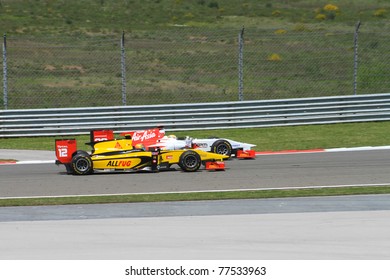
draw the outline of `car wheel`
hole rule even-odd
[[[180,156],[179,163],[178,163],[181,169],[184,171],[188,172],[192,172],[196,171],[200,168],[201,164],[201,159],[198,153],[197,153],[193,151],[190,150],[186,151]]]
[[[92,174],[93,172],[93,166],[91,158],[87,153],[78,153],[73,157],[72,161],[72,165],[73,173],[76,175],[83,175]]]
[[[211,152],[219,154],[228,156],[230,157],[232,153],[232,147],[230,143],[228,141],[224,140],[219,140],[215,142],[214,142],[211,147]]]

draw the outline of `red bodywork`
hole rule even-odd
[[[64,164],[70,163],[72,161],[72,157],[73,153],[77,151],[77,143],[75,139],[56,139],[55,142],[55,147],[57,160],[61,163]]]
[[[255,151],[253,150],[237,150],[237,154],[236,156],[237,158],[248,159],[252,159],[256,157]]]
[[[134,131],[124,132],[119,135],[124,136],[130,135],[133,142],[134,147],[138,144],[142,144],[146,147],[148,147],[151,145],[156,144],[159,140],[163,138],[165,134],[165,130],[163,129],[157,128],[155,128],[151,129]]]
[[[225,163],[221,161],[216,161],[214,162],[206,162],[206,167],[205,165],[206,170],[224,170],[225,168]]]
[[[141,144],[146,148],[152,147],[156,147],[156,146],[165,135],[165,130],[162,128],[158,127],[151,129],[134,131],[124,132],[119,135],[124,136],[125,136],[129,135],[133,141],[133,145],[136,146],[137,144]],[[199,147],[194,143],[192,143],[188,146],[185,147],[190,148],[195,149]]]
[[[91,134],[90,133],[91,142],[98,142],[102,141],[113,140],[114,138],[114,134],[113,130],[94,130],[90,132]]]

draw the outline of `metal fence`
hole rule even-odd
[[[0,138],[38,136],[50,136],[87,134],[94,129],[111,129],[117,132],[149,128],[161,125],[170,131],[240,128],[303,125],[379,121],[390,121],[390,94],[371,94],[369,95],[354,95],[346,96],[250,101],[223,102],[213,103],[199,103],[156,105],[122,106],[89,107],[83,108],[69,108],[10,110],[0,110]]]
[[[389,63],[390,34],[376,32],[363,25],[358,29],[351,25],[350,30],[332,31],[298,25],[291,28],[257,29],[209,29],[182,27],[164,30],[129,33],[123,36],[115,35],[72,37],[47,36],[42,38],[22,36],[4,36],[2,51],[2,65],[3,96],[0,106],[5,109],[82,107],[162,104],[191,103],[296,98],[366,94],[390,92]]]

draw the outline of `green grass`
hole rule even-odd
[[[13,32],[38,34],[43,33],[73,33],[77,32],[102,33],[119,32],[124,29],[137,30],[153,30],[168,27],[174,24],[198,26],[240,26],[244,25],[249,27],[261,25],[266,26],[302,23],[319,23],[315,16],[320,13],[329,14],[322,8],[330,2],[326,1],[298,0],[292,1],[247,0],[243,2],[234,0],[198,0],[194,1],[176,0],[125,0],[121,1],[95,0],[64,0],[52,1],[2,0],[0,4],[0,17],[4,31]],[[329,17],[326,21],[337,24],[355,23],[359,18],[363,21],[375,21],[380,25],[387,22],[389,5],[388,1],[378,0],[360,0],[356,1],[344,0],[333,1],[339,9],[335,16]],[[384,9],[384,12],[374,15],[380,9]]]
[[[390,186],[372,186],[370,187],[351,187],[329,188],[288,189],[274,190],[233,191],[211,192],[181,193],[157,194],[114,195],[94,196],[72,196],[66,197],[40,198],[0,199],[0,207],[11,206],[29,206],[52,205],[85,204],[120,203],[158,202],[165,201],[185,201],[208,200],[246,199],[261,199],[274,198],[297,197],[324,196],[355,195],[380,194],[390,194]]]
[[[316,19],[316,14],[325,13],[324,6],[329,2],[306,0],[289,1],[249,0],[245,1],[227,0],[115,0],[56,0],[0,0],[0,32],[7,33],[8,49],[9,109],[28,108],[100,106],[122,105],[121,91],[120,40],[122,31],[126,32],[127,105],[172,103],[237,101],[237,34],[245,26],[244,71],[244,95],[246,100],[341,95],[353,94],[353,33],[356,22],[361,19],[362,24],[360,36],[358,94],[388,92],[387,69],[390,21],[390,2],[381,0],[339,0],[334,3],[339,9],[335,16],[321,21]],[[269,61],[269,56],[275,53],[281,56],[281,61]]]
[[[214,136],[255,144],[255,150],[260,151],[271,151],[303,149],[330,148],[372,146],[379,146],[390,145],[390,122],[372,122],[356,123],[321,125],[295,126],[260,128],[254,128],[236,129],[171,132],[167,129],[166,134],[174,134],[181,138],[187,135],[196,138],[204,138]],[[52,137],[40,137],[20,138],[0,138],[0,148],[7,149],[51,150],[54,150],[54,140],[57,138],[74,138],[78,140],[78,149],[90,150],[90,146],[84,145],[84,143],[89,142],[89,135],[80,135],[82,136]],[[117,134],[116,137],[121,137]]]

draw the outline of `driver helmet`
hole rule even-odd
[[[135,149],[145,150],[145,146],[141,143],[139,143],[135,145]]]

